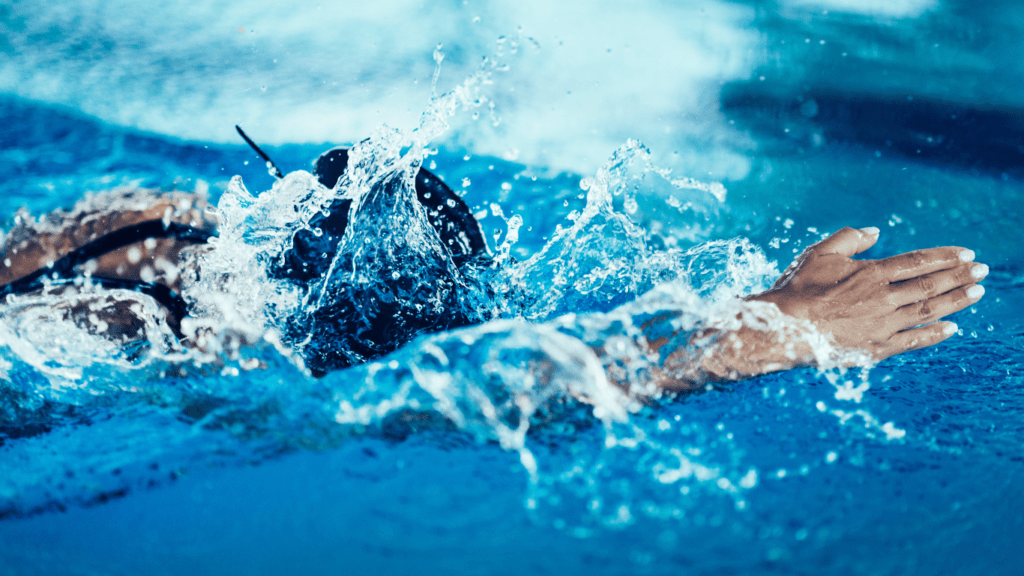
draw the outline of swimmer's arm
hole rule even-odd
[[[987,265],[974,263],[974,252],[957,246],[919,250],[879,260],[855,260],[851,257],[870,248],[878,240],[878,228],[855,229],[846,228],[807,249],[796,259],[768,291],[746,298],[750,301],[771,303],[787,316],[810,323],[838,349],[863,351],[875,361],[940,343],[958,330],[956,324],[939,319],[976,303],[985,292],[977,283],[989,273]],[[652,375],[659,387],[671,390],[693,390],[710,382],[740,380],[780,370],[815,365],[815,357],[806,336],[763,332],[746,326],[730,331],[706,330],[695,335],[685,350],[672,352]],[[665,340],[649,340],[650,351],[658,353]]]
[[[213,229],[217,223],[206,212],[207,202],[203,196],[187,193],[157,193],[145,190],[117,190],[97,194],[83,199],[68,211],[57,211],[45,217],[48,225],[39,227],[28,221],[12,231],[0,252],[0,287],[51,264],[72,251],[110,232],[149,220],[166,219],[205,229]],[[127,246],[96,259],[94,275],[117,278],[138,279],[140,268],[160,256],[171,261],[177,261],[177,252],[186,245],[172,240],[160,240],[155,248],[142,247],[140,251],[145,262],[129,261],[128,255],[132,247]]]

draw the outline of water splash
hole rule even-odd
[[[490,60],[453,91],[434,99],[411,131],[382,127],[350,149],[347,171],[331,190],[306,171],[293,171],[261,194],[251,194],[240,178],[233,178],[215,208],[220,237],[188,254],[183,283],[193,314],[182,327],[193,345],[183,347],[159,319],[144,326],[132,343],[111,341],[100,329],[100,317],[69,333],[66,318],[52,316],[66,297],[52,292],[10,302],[0,320],[4,427],[35,438],[14,451],[24,456],[47,444],[44,429],[71,428],[95,414],[117,414],[110,437],[124,437],[137,428],[167,425],[180,467],[209,462],[209,456],[184,449],[184,438],[197,436],[218,451],[256,459],[295,449],[330,449],[354,435],[376,434],[397,439],[422,430],[446,430],[517,452],[530,481],[525,504],[536,519],[586,535],[597,529],[630,525],[639,517],[675,517],[696,505],[693,494],[718,494],[746,507],[745,492],[758,485],[758,474],[724,438],[714,452],[700,447],[722,430],[685,422],[691,440],[664,438],[665,433],[685,424],[648,425],[652,407],[668,400],[654,377],[686,379],[689,374],[665,374],[665,356],[673,350],[695,355],[717,341],[695,335],[746,327],[782,338],[811,340],[820,366],[839,366],[839,353],[809,327],[784,318],[771,308],[737,298],[765,289],[779,270],[746,239],[713,241],[687,249],[653,247],[648,230],[635,221],[650,172],[689,201],[720,205],[726,197],[722,186],[676,177],[654,165],[644,145],[630,139],[594,175],[579,182],[586,200],[533,256],[519,263],[511,254],[529,214],[506,215],[495,203],[491,212],[506,223],[505,239],[488,262],[455,263],[415,198],[414,176],[457,110],[491,105],[484,91],[499,64]],[[347,227],[322,278],[300,286],[273,273],[300,231],[319,235],[315,220],[342,200],[350,201]],[[3,481],[4,513],[25,513],[49,501],[87,501],[97,495],[79,486],[45,497],[61,466],[88,466],[87,459],[44,463]],[[367,349],[358,320],[368,314],[433,318],[438,334],[424,334],[397,321],[388,327],[394,347]],[[317,342],[327,342],[354,367],[311,379],[302,360],[329,354]],[[116,460],[126,468],[163,455],[161,444],[155,440],[116,448]],[[852,413],[831,411],[845,422],[858,416],[890,435],[864,408]],[[100,467],[95,485],[118,491],[126,485],[99,479],[107,468]],[[652,352],[649,340],[663,334],[672,344]],[[143,485],[154,475],[138,471],[128,486]],[[139,316],[159,318],[142,298]],[[608,478],[634,476],[624,485]],[[581,430],[580,443],[565,441]],[[644,498],[660,504],[644,508]]]

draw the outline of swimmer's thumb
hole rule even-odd
[[[851,257],[868,249],[877,242],[880,230],[874,227],[864,228],[859,230],[846,227],[818,243],[815,247],[815,252],[820,255],[835,254]]]

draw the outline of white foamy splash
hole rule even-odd
[[[178,1],[149,6],[129,1],[78,0],[51,5],[32,2],[11,2],[0,16],[8,53],[0,62],[0,91],[39,101],[63,105],[119,125],[190,139],[238,143],[232,125],[241,124],[264,143],[355,142],[382,124],[411,128],[430,93],[431,50],[441,43],[447,56],[440,86],[449,86],[473,72],[481,56],[494,54],[496,40],[509,65],[490,92],[498,112],[479,114],[478,128],[454,134],[452,144],[541,168],[589,173],[625,138],[641,138],[660,154],[659,163],[718,179],[744,177],[749,165],[740,152],[750,145],[718,112],[717,91],[721,83],[748,77],[755,65],[760,37],[748,27],[754,16],[752,9],[720,0],[675,2],[644,10],[612,0],[589,4],[586,10],[536,1],[507,4],[393,2],[364,4],[307,2],[283,4],[218,0],[198,6]]]

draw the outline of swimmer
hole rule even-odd
[[[157,302],[163,320],[186,346],[196,344],[181,329],[189,310],[181,296],[182,280],[196,260],[188,255],[210,248],[205,242],[215,234],[217,223],[207,210],[207,200],[196,194],[122,190],[88,196],[68,211],[58,211],[34,221],[20,214],[3,245],[0,267],[0,297],[41,292],[69,295],[66,306],[56,312],[83,325],[101,320],[108,338],[129,338],[144,323],[138,303],[147,299]],[[985,290],[978,283],[988,274],[988,266],[974,262],[974,252],[961,247],[941,247],[915,251],[879,260],[854,260],[878,241],[878,228],[844,228],[803,251],[768,291],[748,297],[748,301],[769,304],[784,316],[811,324],[839,349],[865,352],[875,361],[939,343],[957,332],[957,325],[940,319],[978,302]],[[444,331],[473,323],[472,319],[443,310],[457,310],[458,287],[452,282],[440,313],[413,312],[377,298],[359,306],[343,300],[323,307],[314,318],[296,319],[292,324],[306,339],[300,355],[315,376],[377,358],[393,351],[420,334]],[[664,357],[659,367],[647,373],[658,388],[675,391],[693,390],[714,381],[736,381],[776,371],[816,364],[809,342],[743,326],[729,329],[703,329],[690,340],[692,345],[660,354],[671,339],[645,327],[640,346],[653,357]],[[429,221],[457,267],[491,258],[478,223],[460,197],[429,171],[421,168],[414,181],[418,200],[427,210]],[[270,274],[304,288],[327,274],[333,252],[348,224],[349,200],[341,200],[309,224],[324,232],[317,236],[305,229],[295,234],[292,247]],[[332,189],[347,167],[347,150],[337,147],[319,156],[312,171],[322,185]],[[85,275],[105,290],[84,299],[74,297]],[[609,373],[610,381],[621,382],[621,375]],[[96,306],[96,299],[106,299],[106,306]],[[241,133],[265,159],[269,159]]]

